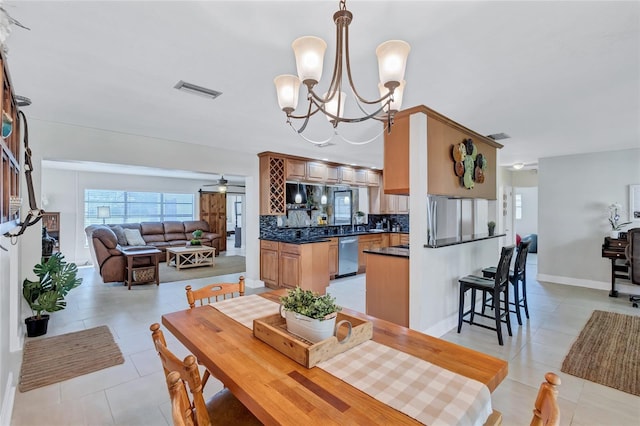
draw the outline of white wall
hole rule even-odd
[[[538,234],[538,187],[518,187],[513,190],[516,195],[520,194],[522,201],[522,215],[521,219],[515,218],[515,229],[516,233],[523,237],[530,234]]]
[[[614,201],[622,204],[622,220],[628,220],[628,185],[640,182],[640,149],[627,150],[603,152],[541,159],[539,163],[538,250],[538,278],[559,283],[606,289],[610,288],[610,260],[601,258],[601,248],[604,237],[609,234],[607,206]],[[636,285],[630,290],[638,292]]]

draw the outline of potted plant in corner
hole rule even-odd
[[[50,316],[42,312],[54,312],[67,308],[64,299],[68,292],[82,283],[82,279],[77,277],[77,264],[65,262],[63,253],[56,252],[47,260],[42,260],[41,263],[35,265],[33,271],[38,277],[37,281],[23,280],[23,295],[34,315],[25,319],[28,337],[34,337],[46,334]]]
[[[281,316],[283,311],[287,326],[288,331],[309,341],[315,343],[330,337],[334,334],[335,325],[337,314],[342,308],[335,304],[335,299],[327,294],[323,295],[319,295],[309,290],[304,290],[297,286],[295,289],[289,290],[287,296],[281,297]]]
[[[493,236],[494,234],[496,224],[494,221],[490,221],[489,223],[488,221],[488,232],[489,236]]]

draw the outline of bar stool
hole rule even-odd
[[[531,244],[531,240],[522,240],[518,246],[514,269],[509,271],[509,280],[513,286],[513,302],[508,303],[514,306],[514,310],[508,310],[516,314],[519,325],[522,325],[520,307],[524,307],[526,318],[529,319],[526,288],[526,259]],[[483,304],[482,313],[485,313],[485,307],[493,307],[492,296],[487,292],[483,292]],[[496,267],[489,267],[482,270],[484,278],[495,278]],[[520,292],[520,283],[523,285]]]
[[[506,322],[509,336],[512,335],[508,304],[509,299],[508,295],[509,291],[509,268],[515,247],[513,245],[502,248],[500,258],[494,279],[490,279],[483,277],[472,275],[465,276],[459,280],[460,286],[459,313],[457,333],[460,333],[463,322],[489,329],[497,332],[499,344],[503,346],[502,327],[502,321]],[[476,290],[491,293],[494,303],[494,317],[486,315],[482,312],[475,312],[476,294]],[[474,315],[495,319],[495,328],[482,324],[474,323]],[[466,312],[464,312],[464,300],[466,291],[471,289],[471,308]],[[504,310],[501,310],[500,304],[501,300],[504,305]],[[471,317],[468,320],[463,318],[468,315]],[[504,295],[502,300],[500,296],[501,292]]]

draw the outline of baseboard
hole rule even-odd
[[[16,387],[13,383],[13,373],[9,372],[5,389],[5,392],[0,413],[0,426],[10,426],[14,402],[15,399]]]
[[[456,313],[444,319],[432,326],[422,332],[425,334],[436,337],[440,337],[444,335],[453,329],[457,327],[458,317],[457,313]]]
[[[557,276],[542,274],[538,274],[536,278],[537,281],[550,282],[556,284],[568,285],[572,286],[603,290],[609,292],[611,289],[611,282],[605,282],[567,277]],[[624,294],[640,294],[640,288],[635,285],[617,281],[616,284],[616,290]]]
[[[246,279],[245,277],[245,286],[251,288],[260,288],[265,287],[264,282],[260,280]]]

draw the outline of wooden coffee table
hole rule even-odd
[[[215,248],[207,246],[189,246],[187,247],[174,247],[166,249],[166,262],[167,266],[174,266],[179,270],[183,268],[187,268],[205,266],[209,266],[214,267],[215,263]],[[174,261],[173,265],[171,263],[172,258]]]

